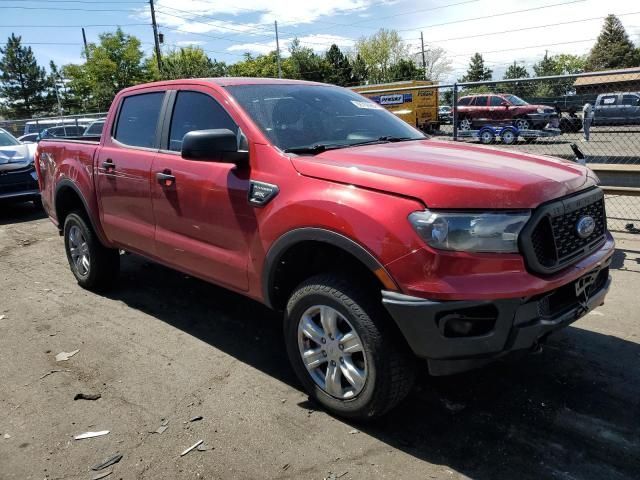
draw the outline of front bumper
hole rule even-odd
[[[611,256],[607,260],[576,280],[553,290],[531,297],[476,301],[433,301],[386,291],[382,291],[382,301],[413,351],[417,356],[428,360],[430,374],[446,375],[480,367],[509,352],[534,348],[551,333],[572,323],[603,303],[610,285],[609,267]]]
[[[27,167],[8,171],[0,171],[0,200],[28,200],[38,198],[40,195],[37,176],[35,169],[33,165]]]

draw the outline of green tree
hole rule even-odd
[[[545,51],[545,56],[537,63],[533,65],[533,69],[537,77],[573,74],[583,72],[585,68],[585,57],[568,54],[562,54],[550,56]],[[549,80],[536,83],[533,95],[539,97],[546,97],[563,96],[569,94],[573,91],[573,86],[574,80],[570,79],[568,80]]]
[[[408,53],[406,45],[401,38],[398,32],[394,30],[381,29],[369,37],[362,37],[356,42],[355,49],[357,53],[362,59],[366,66],[368,81],[372,83],[379,83],[391,80],[390,68],[401,60],[406,58]]]
[[[484,59],[480,53],[475,53],[471,58],[467,72],[460,80],[462,82],[472,82],[490,80],[492,79],[492,70],[485,66]]]
[[[366,64],[364,60],[358,53],[351,63],[352,65],[352,84],[357,85],[361,85],[366,83],[368,79],[368,69]]]
[[[422,69],[417,67],[413,61],[405,59],[401,59],[389,68],[389,80],[393,81],[414,80],[420,80],[424,78],[424,73]]]
[[[353,81],[352,77],[353,73],[352,70],[353,70],[348,58],[342,52],[336,44],[332,44],[325,54],[325,60],[328,70],[324,80],[328,83],[343,86],[349,86]]]
[[[157,62],[155,54],[147,61],[147,69],[151,72],[152,76],[162,80],[169,80],[185,78],[197,78],[218,77],[226,75],[227,67],[225,63],[210,59],[201,47],[188,46],[165,53],[162,57],[162,71],[158,72]]]
[[[517,82],[515,83],[504,84],[503,90],[506,92],[512,93],[518,96],[526,96],[530,94],[532,90],[531,82]],[[511,79],[528,78],[529,74],[525,66],[519,65],[514,60],[513,64],[508,67],[502,79]]]
[[[299,39],[295,38],[291,43],[289,47],[290,56],[288,60],[293,70],[293,78],[321,82],[325,82],[329,72],[329,66],[323,57],[316,54],[312,49],[301,45]]]
[[[47,94],[49,83],[45,70],[38,65],[31,47],[24,47],[21,43],[21,37],[12,33],[4,48],[0,48],[0,95],[3,111],[5,115],[17,118],[24,118],[43,113],[50,113],[52,106],[51,101]]]
[[[136,37],[125,34],[119,27],[115,33],[104,33],[99,36],[100,40],[99,45],[89,43],[86,55],[86,61],[84,65],[67,66],[62,70],[69,79],[70,88],[84,100],[85,108],[104,110],[108,108],[113,98],[120,90],[153,79],[153,74],[148,67],[148,63],[143,62],[143,55],[140,42]]]
[[[277,57],[276,52],[273,51],[265,55],[259,55],[255,57],[249,52],[245,53],[244,60],[228,66],[228,74],[231,76],[250,77],[278,78]],[[283,78],[294,78],[293,68],[289,59],[282,59],[281,65]]]
[[[618,18],[614,15],[608,15],[605,20],[602,30],[590,52],[587,58],[586,65],[587,71],[594,71],[632,67],[640,66],[640,52],[631,41],[624,27]]]

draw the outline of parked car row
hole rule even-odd
[[[37,144],[31,143],[22,143],[12,135],[4,129],[0,129],[0,201],[33,201],[39,205],[40,199],[37,176],[34,164],[34,156]]]

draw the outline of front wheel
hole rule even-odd
[[[302,283],[291,296],[287,306],[285,321],[285,340],[289,357],[296,374],[311,397],[328,410],[340,416],[352,419],[367,419],[382,415],[403,399],[410,390],[414,379],[414,362],[406,347],[393,329],[381,304],[364,290],[356,289],[336,275],[326,274],[316,276]]]
[[[90,290],[96,290],[110,286],[118,275],[119,269],[119,251],[115,249],[110,249],[103,246],[81,211],[75,211],[67,216],[64,223],[64,240],[66,253],[71,270],[80,286]]]
[[[519,118],[515,120],[514,119],[513,125],[519,130],[527,130],[531,129],[531,122],[526,118]]]

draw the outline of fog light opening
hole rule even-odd
[[[494,329],[497,318],[497,312],[494,306],[488,304],[487,306],[475,307],[453,311],[445,312],[437,319],[439,330],[444,337],[450,338],[473,337],[482,336],[488,334]]]

